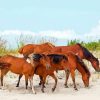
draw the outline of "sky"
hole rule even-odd
[[[69,33],[70,34],[72,35],[70,37],[74,38],[73,37],[78,35],[82,36],[88,34],[92,35],[96,33],[95,32],[100,35],[99,33],[100,29],[100,0],[0,0],[0,33],[5,33],[5,31],[13,30],[24,31],[28,31],[32,32],[36,34],[42,33],[49,36],[54,35],[55,38],[55,35],[58,39],[61,35],[61,34],[64,35],[63,37],[65,38],[65,34],[67,37]],[[59,36],[56,34],[60,34]]]

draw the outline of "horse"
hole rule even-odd
[[[67,85],[68,77],[69,79],[69,75],[71,72],[71,76],[74,84],[74,89],[77,90],[76,84],[75,81],[75,71],[76,69],[81,73],[83,82],[86,88],[87,86],[88,88],[89,84],[90,73],[87,67],[84,63],[78,56],[71,52],[66,53],[68,54],[49,54],[44,56],[44,54],[35,54],[32,56],[31,57],[32,59],[31,60],[32,66],[33,64],[37,66],[39,67],[37,67],[36,68],[35,74],[37,70],[37,73],[39,69],[38,68],[42,69],[40,71],[42,74],[41,75],[38,73],[40,76],[41,82],[40,82],[42,85],[42,91],[44,91],[44,86],[43,84],[45,83],[45,79],[46,79],[45,77],[43,81],[42,78],[43,78],[45,73],[49,73],[47,72],[50,71],[49,76],[51,72],[52,74],[51,69],[53,69],[53,71],[56,70],[65,70],[66,74],[66,77],[65,86],[68,87]],[[41,59],[47,58],[41,63],[44,63],[44,67],[45,65],[48,70],[42,72],[43,68],[38,59],[42,58]],[[39,66],[38,65],[39,63]],[[44,83],[41,83],[42,82]]]
[[[2,56],[0,59],[0,63],[1,77],[1,86],[3,86],[3,77],[10,71],[16,74],[23,75],[25,76],[25,80],[26,88],[27,90],[28,82],[28,78],[30,81],[30,83],[33,93],[36,93],[34,89],[33,82],[34,71],[34,67],[23,58],[19,58],[11,55],[4,55],[6,56]]]
[[[86,48],[81,45],[81,44],[78,43],[73,45],[67,46],[57,46],[51,49],[49,52],[54,53],[60,52],[61,53],[66,53],[71,51],[72,52],[75,54],[77,54],[81,59],[85,59],[91,62],[92,65],[95,70],[95,71],[100,72],[100,67],[98,58],[97,58]]]
[[[28,44],[20,48],[18,52],[21,54],[23,54],[24,58],[26,58],[27,60],[28,55],[34,53],[42,53],[48,51],[52,48],[55,47],[55,46],[48,42],[41,44]]]
[[[32,63],[32,67],[33,65],[35,69],[35,71],[34,71],[37,76],[38,74],[41,80],[39,81],[41,81],[39,85],[42,85],[42,89],[41,89],[44,94],[44,87],[46,86],[44,86],[46,78],[48,75],[52,77],[55,81],[55,83],[52,89],[52,92],[54,92],[56,88],[57,84],[57,79],[54,73],[55,69],[56,68],[52,67],[48,70],[49,65],[50,66],[48,62],[47,63],[48,60],[47,59],[48,57],[43,54],[31,54],[28,56],[28,60],[29,58],[31,65]],[[22,76],[19,76],[19,80],[17,84],[19,87],[20,80]]]
[[[81,59],[76,55],[72,52],[68,52],[65,54],[52,54],[46,55],[49,57],[48,62],[49,62],[51,66],[55,67],[56,70],[65,70],[66,74],[66,77],[65,86],[68,87],[67,84],[67,83],[69,76],[70,72],[71,74],[72,80],[74,84],[74,89],[77,90],[77,88],[75,82],[75,71],[76,69],[81,73],[83,82],[86,88],[87,86],[88,88],[89,84],[90,73],[87,67]]]

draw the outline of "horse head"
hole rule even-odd
[[[90,75],[84,74],[86,75],[82,76],[82,79],[86,88],[87,86],[88,88],[89,84]]]
[[[94,57],[92,59],[91,57],[91,61],[93,68],[94,66],[95,71],[100,72],[100,66],[99,59]]]

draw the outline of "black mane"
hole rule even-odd
[[[82,44],[77,43],[77,45],[79,45],[82,49],[84,54],[87,59],[89,58],[93,58],[96,59],[90,51],[89,53],[89,50],[81,45]]]
[[[62,59],[66,59],[67,60],[66,56],[58,54],[48,54],[50,55],[46,55],[52,58],[53,62],[53,63],[58,64]]]
[[[33,54],[33,60],[38,61],[39,61],[42,56],[41,54]]]

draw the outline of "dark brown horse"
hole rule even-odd
[[[34,68],[31,64],[27,62],[24,58],[20,58],[9,55],[7,55],[0,58],[0,63],[1,77],[1,84],[3,87],[3,78],[8,72],[9,71],[10,71],[16,74],[23,75],[25,76],[26,89],[27,89],[28,81],[29,78],[30,82],[33,93],[36,93],[34,89],[33,82]]]
[[[66,79],[65,86],[68,87],[67,84],[68,79],[69,77],[69,73],[71,73],[71,75],[74,85],[75,90],[77,90],[77,88],[75,82],[75,71],[76,69],[81,73],[83,82],[84,82],[85,87],[88,87],[89,85],[89,83],[90,73],[87,67],[84,63],[78,56],[71,52],[69,52],[63,55],[61,54],[51,54],[47,55],[49,58],[48,62],[52,65],[51,66],[55,67],[56,70],[65,70],[66,74]]]
[[[48,42],[41,44],[28,44],[19,49],[18,53],[19,52],[21,55],[22,53],[24,57],[27,58],[29,54],[34,53],[42,53],[48,51],[52,48],[55,47],[55,46]]]
[[[90,61],[93,67],[98,72],[100,71],[100,65],[99,65],[99,60],[98,60],[99,59],[93,56],[93,54],[91,52],[90,53],[89,50],[82,46],[81,44],[78,43],[79,44],[71,45],[71,46],[58,46],[51,49],[51,51],[49,51],[49,52],[51,52],[51,53],[57,53],[57,52],[60,52],[60,53],[66,53],[70,51],[73,52],[74,54],[77,54],[81,59],[86,59],[86,60]],[[48,52],[48,51],[47,52]]]
[[[39,75],[42,83],[42,91],[44,91],[44,86],[45,80],[47,75],[51,75],[49,76],[53,75],[54,70],[65,70],[66,72],[66,80],[65,85],[67,88],[67,82],[69,75],[70,71],[71,72],[71,76],[74,84],[74,89],[77,90],[77,88],[75,82],[75,71],[76,69],[81,73],[83,82],[85,83],[83,84],[87,87],[89,86],[89,82],[90,74],[89,69],[88,71],[87,67],[82,61],[79,57],[71,52],[67,52],[69,53],[63,55],[61,54],[50,54],[46,56],[47,55],[39,54],[35,54],[32,56],[30,57],[32,57],[31,62],[33,62],[32,65],[35,65],[39,67],[36,67],[35,72],[35,73]],[[46,59],[41,62],[40,64],[40,61],[43,59]],[[45,64],[43,65],[41,65],[41,63],[44,64],[43,63]],[[46,67],[46,69],[43,68],[45,68],[45,67],[42,66],[46,66]],[[54,88],[56,86],[55,84]],[[42,72],[43,69],[44,69],[44,72],[43,70]],[[56,79],[55,82],[56,84]],[[40,60],[40,57],[41,59],[41,60]]]

